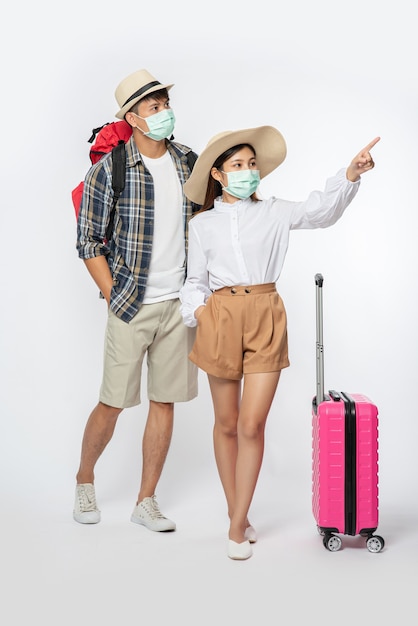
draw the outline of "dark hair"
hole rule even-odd
[[[222,187],[219,181],[216,181],[209,172],[209,176],[207,186],[205,198],[204,202],[200,210],[196,214],[213,208],[215,199],[222,194]],[[245,147],[248,147],[254,154],[256,156],[255,150],[251,144],[243,143],[232,147],[221,154],[214,162],[210,169],[214,167],[220,170],[225,162],[238,152]],[[255,193],[251,195],[251,199],[257,201],[258,199]]]
[[[148,94],[139,100],[130,108],[128,112],[132,112],[138,115],[138,107],[143,101],[147,101],[153,99],[160,101],[169,98],[168,90],[166,88],[162,88],[162,89],[152,92]]]

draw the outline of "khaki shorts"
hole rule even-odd
[[[207,373],[218,377],[238,380],[242,378],[243,374],[279,371],[289,366],[287,332],[287,319],[284,304],[273,283],[259,285],[228,287],[215,291],[208,299],[205,308],[199,317],[195,343],[189,356],[190,360]]]
[[[167,403],[189,401],[197,396],[197,368],[187,359],[195,337],[195,329],[186,327],[183,322],[179,308],[179,299],[151,304],[144,304],[129,324],[122,321],[109,309],[105,338],[103,376],[99,400],[112,407],[126,408],[141,404],[141,379],[143,360],[147,352],[147,384],[149,400]]]

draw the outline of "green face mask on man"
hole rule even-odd
[[[144,118],[132,112],[137,117],[146,121],[146,122],[150,131],[146,132],[139,128],[143,133],[145,135],[156,141],[158,141],[170,137],[174,129],[175,121],[174,113],[172,109],[165,109],[148,117]]]

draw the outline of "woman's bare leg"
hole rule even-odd
[[[237,424],[239,412],[241,388],[241,381],[220,378],[208,375],[214,410],[215,420],[213,432],[214,449],[216,464],[227,502],[229,518],[233,515],[235,500],[235,483],[236,463],[238,450],[237,437]]]
[[[280,376],[280,372],[248,374],[244,376],[244,384],[237,429],[238,449],[236,460],[234,505],[229,534],[229,538],[238,543],[243,542],[249,508],[252,501],[262,463],[264,451],[264,435],[266,422]]]

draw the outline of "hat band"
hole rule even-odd
[[[129,102],[136,98],[140,96],[144,93],[151,88],[155,86],[159,85],[163,86],[158,82],[160,81],[154,81],[147,84],[141,88],[129,97],[122,106],[121,108],[125,107]]]

